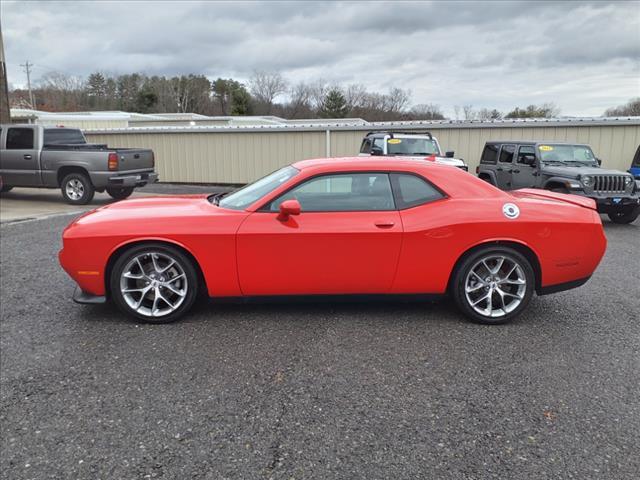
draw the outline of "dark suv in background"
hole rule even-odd
[[[511,141],[492,141],[485,144],[480,163],[476,171],[479,177],[503,190],[510,190],[522,188],[536,188],[585,196],[594,199],[597,204],[598,212],[607,214],[614,223],[630,223],[637,219],[640,214],[640,187],[631,174],[619,171],[600,168],[600,163],[588,145],[541,142]]]

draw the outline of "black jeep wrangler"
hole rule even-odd
[[[598,212],[607,214],[614,223],[630,223],[636,220],[640,214],[640,184],[628,173],[600,168],[600,161],[596,158],[588,145],[539,142],[513,141],[492,141],[485,144],[480,163],[476,171],[480,178],[504,190],[524,188],[537,188],[585,196],[596,200]]]

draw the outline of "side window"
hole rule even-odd
[[[514,154],[515,150],[515,146],[513,145],[503,145],[501,150],[500,152],[499,161],[502,163],[512,163],[513,161]]]
[[[278,211],[281,203],[286,200],[295,199],[300,203],[302,212],[355,211],[377,211],[394,210],[395,206],[388,173],[349,173],[347,174],[324,175],[307,181],[287,192],[272,202],[267,209],[273,212]]]
[[[366,154],[370,153],[371,149],[371,139],[367,138],[365,139],[364,139],[361,146],[360,153],[364,153]]]
[[[404,209],[423,204],[443,198],[444,195],[424,179],[415,175],[407,174],[392,174],[391,176],[396,196],[396,204],[399,209]]]
[[[481,163],[490,164],[495,164],[497,160],[499,146],[495,144],[487,144],[484,148],[481,159]]]
[[[373,142],[373,147],[378,148],[384,153],[384,149],[385,139],[383,138],[375,138]]]
[[[517,162],[518,164],[527,165],[531,165],[531,160],[535,161],[535,148],[532,146],[521,146],[518,151]]]
[[[7,131],[6,145],[6,149],[33,149],[34,143],[34,133],[33,129],[29,128],[9,128]]]

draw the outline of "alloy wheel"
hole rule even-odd
[[[527,288],[527,279],[523,268],[515,259],[505,255],[490,255],[483,257],[474,264],[465,278],[465,296],[470,307],[479,314],[485,317],[497,318],[505,316],[516,309],[524,300]]]
[[[185,271],[177,259],[166,253],[156,252],[145,252],[133,257],[125,266],[120,277],[120,290],[126,303],[132,310],[145,317],[162,317],[170,314],[179,308],[185,300],[189,287]]]
[[[84,186],[82,182],[76,179],[72,179],[67,182],[65,189],[68,197],[73,200],[78,200],[82,198],[84,194],[85,190]]]

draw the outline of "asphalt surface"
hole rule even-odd
[[[592,281],[579,289],[533,300],[527,312],[511,325],[492,327],[467,323],[449,303],[370,303],[201,305],[182,323],[154,326],[132,323],[111,306],[78,306],[70,300],[74,285],[57,264],[61,230],[73,217],[61,216],[0,226],[1,249],[0,398],[1,451],[0,476],[7,479],[204,479],[247,478],[301,479],[510,478],[636,479],[640,470],[640,221],[630,226],[605,225],[609,244],[607,255]]]

